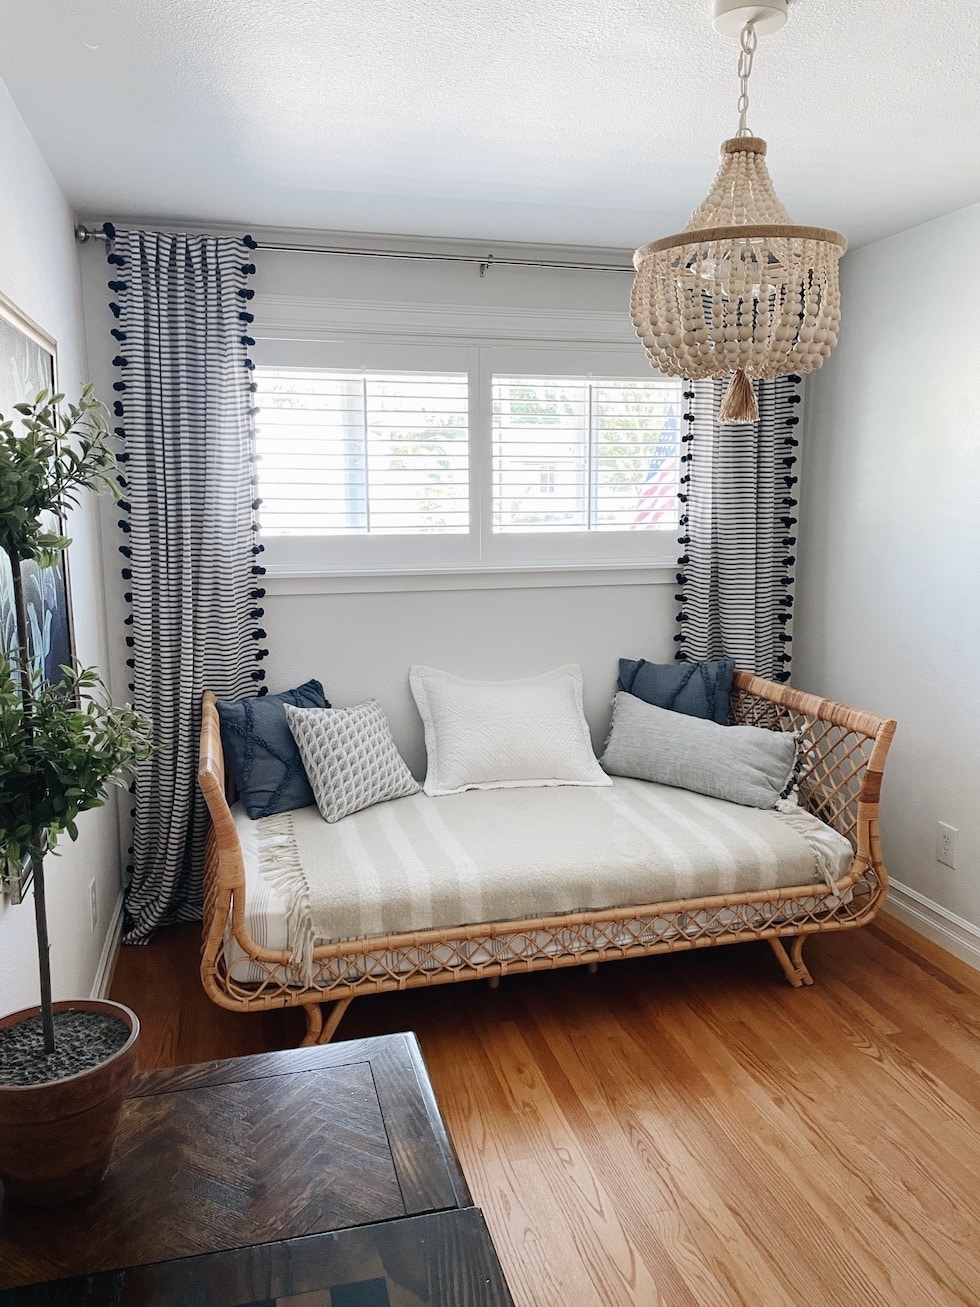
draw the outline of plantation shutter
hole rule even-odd
[[[666,378],[607,380],[602,379],[495,375],[492,385],[493,532],[615,531],[673,527],[678,521],[677,487],[679,462],[679,383]]]
[[[256,374],[258,411],[256,433],[264,535],[299,533],[309,535],[460,533],[469,530],[468,377],[464,374],[435,374],[404,372],[348,372],[327,369],[259,368]]]

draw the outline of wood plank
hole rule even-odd
[[[372,1063],[386,1053],[386,1042],[367,1037],[341,1043],[277,1050],[187,1065],[176,1064],[164,1069],[143,1071],[135,1081],[129,1097],[134,1098],[222,1084],[273,1078],[277,1076],[346,1066],[357,1062]],[[406,1049],[410,1045],[417,1048],[417,1042],[412,1035],[401,1034],[396,1037],[396,1043]]]
[[[503,1231],[510,1254],[506,1277],[517,1302],[552,1307],[581,1300],[584,1258],[580,1229],[559,1218],[550,1159],[536,1146],[533,1127],[514,1109],[504,1086],[500,1083],[495,1065],[485,1056],[481,1063],[447,1057],[443,1092],[461,1095],[468,1104],[464,1131],[459,1115],[454,1133],[465,1150],[472,1185],[482,1193],[481,1202],[496,1241]],[[611,1305],[624,1300],[616,1295],[620,1286],[601,1275],[589,1276],[590,1302]],[[466,1045],[478,1057],[482,1046],[475,1035]],[[662,1299],[654,1296],[649,1307],[655,1307]]]
[[[505,1021],[494,1034],[494,1047],[504,1052],[499,1065],[512,1111],[521,1116],[533,1141],[539,1169],[552,1195],[553,1218],[570,1230],[580,1257],[587,1264],[591,1281],[606,1286],[602,1301],[613,1303],[657,1304],[666,1302],[650,1268],[622,1220],[613,1195],[601,1177],[587,1142],[569,1121],[535,1057],[531,1053],[516,1022]],[[694,1300],[686,1296],[682,1301],[693,1306]]]
[[[477,983],[358,999],[337,1031],[340,1040],[414,1029],[474,1200],[483,1208],[514,1298],[523,1307],[591,1307],[593,1303],[720,1307],[812,1307],[816,1302],[873,1307],[977,1307],[980,1285],[980,975],[890,918],[867,929],[813,938],[805,954],[816,984],[797,991],[786,986],[766,945],[745,945],[604,965],[594,977],[577,970],[508,978],[494,992]],[[142,1016],[148,1051],[162,1063],[231,1056],[297,1044],[303,1029],[294,1012],[239,1017],[219,1010],[186,983],[192,928],[179,927],[146,948],[122,950],[113,993]]]
[[[0,1307],[79,1307],[144,1307],[148,1302],[221,1307],[313,1307],[330,1302],[392,1303],[402,1307],[514,1307],[500,1272],[480,1210],[467,1208],[349,1230],[134,1268],[130,1270],[0,1292]]]
[[[633,1240],[643,1249],[660,1284],[669,1288],[670,1303],[690,1300],[705,1307],[725,1307],[736,1299],[738,1283],[782,1280],[782,1268],[759,1255],[751,1240],[746,1240],[726,1206],[727,1183],[719,1192],[703,1173],[697,1176],[687,1147],[685,1123],[668,1094],[651,1093],[651,1082],[663,1081],[663,1047],[650,1026],[644,1027],[641,1050],[625,1057],[621,1039],[589,1040],[588,1034],[596,1025],[590,1010],[586,1022],[567,1023],[561,1032],[543,1019],[534,1052],[537,1061],[546,1068],[554,1057],[549,1083],[560,1085],[557,1075],[568,1082],[577,1099],[575,1125],[580,1134],[595,1135],[590,1151],[615,1198],[617,1208]],[[633,1171],[641,1182],[622,1188],[621,1177]],[[791,1280],[781,1283],[788,1302]],[[654,1062],[653,1076],[642,1065]]]
[[[851,1123],[848,1109],[835,1118],[834,1129],[828,1129],[808,1098],[778,1064],[755,1058],[754,1051],[738,1047],[738,1027],[716,1032],[695,1014],[678,1041],[687,1056],[698,1055],[703,1067],[732,1076],[725,1095],[740,1104],[738,1114],[719,1112],[719,1103],[697,1102],[698,1113],[685,1132],[700,1148],[696,1161],[719,1183],[726,1172],[742,1177],[731,1201],[744,1226],[746,1238],[766,1243],[781,1249],[794,1248],[793,1270],[795,1287],[787,1302],[839,1301],[883,1304],[910,1301],[932,1302],[916,1274],[911,1292],[905,1273],[907,1229],[877,1229],[869,1240],[865,1223],[868,1206],[887,1210],[892,1193],[876,1193],[864,1178],[871,1158],[887,1184],[892,1178],[887,1161],[881,1166],[872,1151],[872,1140],[880,1138],[877,1120]],[[844,1105],[847,1096],[830,1100]],[[704,1142],[710,1131],[710,1149]]]
[[[406,1209],[408,1213],[419,1213],[443,1207],[470,1206],[472,1201],[452,1144],[445,1130],[418,1043],[414,1035],[402,1035],[396,1039],[387,1038],[371,1059],[377,1097],[384,1119]]]

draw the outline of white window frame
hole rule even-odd
[[[547,314],[493,309],[485,315],[450,307],[290,302],[270,298],[278,330],[262,335],[263,304],[256,306],[256,343],[249,352],[257,366],[444,373],[466,372],[470,378],[470,533],[429,535],[271,536],[262,539],[268,578],[382,578],[386,576],[501,574],[604,571],[648,573],[676,567],[678,529],[536,533],[492,533],[492,376],[501,375],[651,379],[651,370],[624,314]]]

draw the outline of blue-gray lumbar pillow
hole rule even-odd
[[[734,664],[733,659],[665,664],[650,663],[645,660],[620,659],[617,689],[631,694],[653,705],[691,716],[708,719],[724,725],[728,722],[730,693]]]
[[[312,679],[302,685],[279,694],[235,700],[218,700],[217,704],[225,762],[235,782],[239,797],[249,817],[254,819],[313,805],[315,800],[300,754],[286,719],[284,704],[305,708],[329,708],[321,683]]]
[[[619,692],[614,697],[612,726],[600,764],[606,772],[685,789],[738,804],[765,809],[772,809],[792,784],[798,743],[794,733],[747,726],[725,726],[648,705],[629,693]]]

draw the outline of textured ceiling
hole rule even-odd
[[[629,248],[679,229],[710,187],[720,142],[737,128],[737,42],[714,34],[707,0],[326,0],[19,0],[4,6],[0,74],[61,187],[79,214]],[[793,0],[784,29],[760,40],[750,90],[749,127],[769,141],[769,164],[777,192],[795,220],[839,229],[858,245],[980,200],[980,23],[967,0],[861,0]]]

